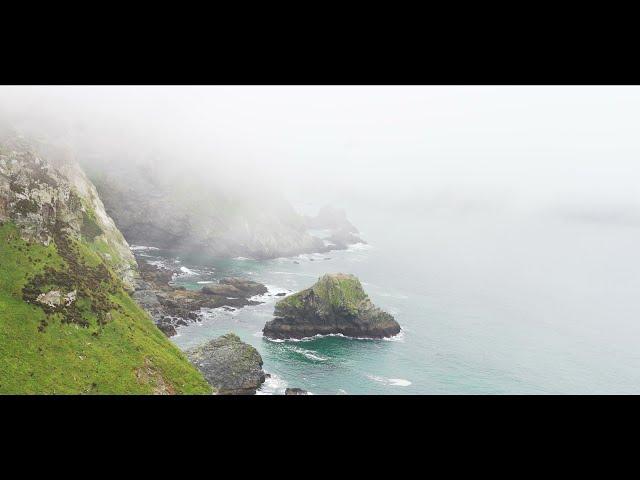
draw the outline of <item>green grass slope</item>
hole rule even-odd
[[[95,246],[87,239],[75,240],[58,231],[52,244],[47,246],[22,240],[15,225],[9,222],[0,225],[0,394],[152,394],[156,393],[195,394],[211,393],[211,388],[198,371],[155,326],[147,315],[122,288],[122,284],[95,250]],[[58,290],[64,295],[76,291],[76,300],[66,305],[49,306],[38,303],[37,296],[52,290]]]

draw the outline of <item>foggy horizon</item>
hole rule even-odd
[[[588,216],[637,215],[640,205],[634,186],[638,173],[640,109],[640,89],[636,87],[472,86],[236,86],[109,86],[52,86],[0,87],[0,118],[18,131],[43,133],[50,139],[67,143],[75,149],[81,162],[92,162],[88,151],[101,153],[101,161],[117,163],[119,157],[165,165],[183,172],[198,172],[198,177],[237,183],[247,190],[270,188],[291,199],[313,197],[315,201],[348,207],[352,203],[381,207],[473,212],[575,210]]]

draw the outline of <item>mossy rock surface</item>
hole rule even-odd
[[[135,261],[126,242],[105,211],[95,189],[75,162],[68,160],[62,155],[44,154],[31,142],[15,138],[7,140],[0,139],[0,394],[180,394],[211,393],[211,389],[201,374],[153,323],[147,314],[134,302],[125,289],[131,288],[135,271]]]
[[[374,306],[365,292],[359,280],[353,275],[341,273],[323,275],[312,287],[280,300],[276,305],[274,314],[275,318],[264,326],[263,332],[266,337],[279,339],[311,337],[317,335],[340,334],[351,337],[370,338],[381,338],[395,335],[400,332],[400,326],[391,315]]]
[[[70,245],[61,246],[55,241],[46,246],[22,240],[15,225],[5,222],[0,228],[0,394],[151,394],[210,393],[211,389],[202,376],[152,322],[148,316],[124,290],[120,281],[107,264],[82,241],[69,240]],[[37,301],[38,294],[49,291],[77,292],[77,297],[71,305],[52,308]],[[83,270],[77,275],[72,272],[75,267]]]
[[[211,385],[216,389],[218,394],[229,395],[246,395],[254,394],[266,378],[262,369],[263,361],[258,351],[252,346],[241,341],[237,335],[229,333],[186,352],[192,363],[197,366]]]

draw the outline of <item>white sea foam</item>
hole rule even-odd
[[[366,377],[374,381],[387,385],[394,386],[398,386],[405,387],[410,385],[413,383],[410,381],[405,379],[395,378],[387,378],[371,374],[367,374]]]
[[[216,282],[210,281],[198,281],[197,284],[211,284]]]
[[[254,301],[267,302],[273,300],[277,300],[286,296],[292,293],[291,290],[271,285],[265,285],[268,290],[265,294],[255,295],[249,298],[249,300]],[[286,295],[275,296],[279,293],[285,293]]]
[[[386,341],[395,342],[404,342],[405,340],[405,329],[401,328],[400,332],[396,335],[395,336],[382,338],[382,340]]]
[[[353,340],[368,341],[376,341],[380,340],[389,341],[398,341],[402,342],[404,337],[402,328],[400,333],[392,337],[379,338],[359,337],[346,336],[346,335],[340,333],[332,334],[318,334],[310,337],[296,338],[290,338],[285,340],[277,339],[273,339],[265,337],[267,340],[277,342],[306,342],[316,340],[321,338],[330,337],[341,337],[347,339]]]
[[[180,269],[181,272],[186,275],[197,275],[199,274],[195,271],[183,266],[181,266]]]
[[[130,250],[135,251],[157,250],[161,250],[159,248],[150,246],[144,246],[134,245],[130,245]]]
[[[256,392],[257,395],[266,395],[283,394],[287,387],[287,382],[275,374],[270,374],[270,377],[266,378],[265,381],[260,388]]]
[[[324,361],[328,360],[328,357],[324,357],[319,354],[318,353],[318,352],[312,350],[308,350],[296,347],[293,347],[293,351],[297,353],[301,354],[307,358],[316,361]]]
[[[387,297],[389,298],[402,299],[404,300],[410,298],[407,296],[402,294],[384,293],[380,293],[379,296]]]

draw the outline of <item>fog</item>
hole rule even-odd
[[[182,330],[177,342],[187,346],[233,330],[262,350],[266,367],[293,385],[321,393],[476,393],[636,393],[640,392],[639,304],[640,238],[640,87],[418,86],[214,86],[6,87],[0,87],[0,126],[70,148],[98,186],[94,173],[135,167],[116,181],[119,188],[110,191],[108,211],[131,245],[192,248],[204,257],[186,267],[224,274],[226,270],[289,291],[300,291],[329,271],[357,274],[375,304],[395,315],[406,337],[392,342],[357,342],[304,344],[322,362],[301,364],[293,345],[271,344],[256,336],[272,313],[272,304],[215,318],[210,324]],[[368,246],[358,242],[319,253],[303,221],[281,198],[306,215],[328,202],[344,209]],[[402,381],[403,386],[376,383],[381,377]]]
[[[23,132],[35,131],[75,147],[85,162],[93,157],[109,163],[124,159],[165,164],[184,173],[197,172],[198,179],[209,178],[220,186],[234,184],[260,191],[266,186],[293,199],[311,198],[319,202],[356,203],[368,206],[451,212],[568,209],[595,218],[627,214],[639,208],[637,190],[640,123],[640,87],[537,86],[107,86],[44,86],[20,87],[0,86],[0,119]]]

